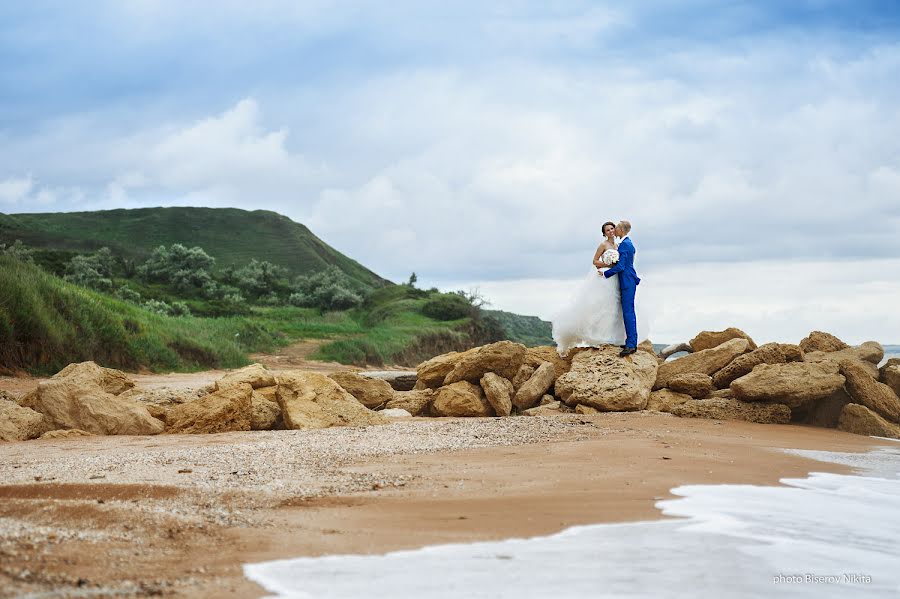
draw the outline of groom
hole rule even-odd
[[[634,245],[627,236],[631,229],[631,224],[623,219],[615,228],[615,235],[623,239],[618,246],[619,260],[614,266],[605,271],[604,276],[608,278],[614,275],[619,275],[621,299],[626,337],[625,345],[619,355],[623,357],[633,354],[637,351],[637,329],[634,302],[636,287],[641,282],[633,266],[635,251]]]

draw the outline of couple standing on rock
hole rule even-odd
[[[602,227],[604,239],[595,252],[593,260],[594,267],[580,283],[566,306],[553,317],[553,337],[560,355],[564,355],[574,347],[594,347],[606,344],[614,344],[622,346],[621,357],[635,353],[638,342],[638,320],[635,309],[635,293],[640,280],[634,268],[635,248],[630,238],[631,224],[624,220],[616,224],[607,221]],[[641,318],[642,337],[647,338],[646,328]]]

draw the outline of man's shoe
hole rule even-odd
[[[620,352],[619,357],[625,357],[632,354],[636,353],[637,349],[638,348],[632,347],[626,347]]]

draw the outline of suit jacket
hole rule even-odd
[[[633,266],[635,251],[634,246],[629,237],[625,237],[618,247],[619,259],[615,265],[604,272],[604,276],[608,278],[615,275],[620,275],[620,286],[636,286],[640,283],[640,279],[637,274]]]

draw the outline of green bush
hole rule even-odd
[[[0,244],[0,254],[4,254],[18,260],[25,262],[33,262],[33,258],[34,250],[24,245],[20,239],[16,239],[11,245]]]
[[[322,310],[344,310],[354,308],[362,305],[364,301],[363,291],[357,285],[339,269],[333,265],[326,269],[312,275],[297,278],[294,285],[295,291],[291,295],[288,300],[291,305],[303,307],[313,307]]]
[[[249,264],[235,271],[227,273],[227,280],[234,281],[234,284],[251,297],[260,297],[267,296],[275,292],[280,287],[279,282],[287,276],[287,270],[270,262],[252,259]]]
[[[167,283],[173,286],[177,291],[184,292],[191,291],[217,289],[210,273],[216,260],[199,247],[188,248],[178,243],[168,246],[157,246],[146,263],[136,270],[146,281]]]
[[[444,321],[457,320],[463,318],[476,316],[477,309],[472,306],[466,298],[459,294],[451,293],[443,293],[433,296],[424,303],[422,307],[422,313],[430,318],[437,320]]]
[[[111,289],[114,263],[115,260],[110,249],[105,247],[92,254],[74,256],[66,265],[64,279],[69,282],[85,287],[105,291]]]

